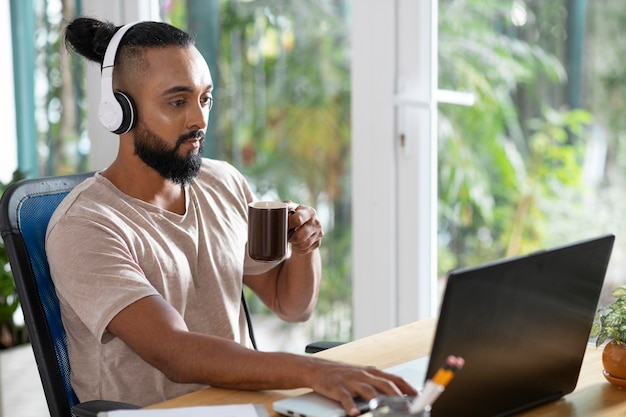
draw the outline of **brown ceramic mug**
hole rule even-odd
[[[248,208],[248,252],[250,257],[258,261],[273,262],[277,262],[283,260],[287,254],[288,240],[288,217],[289,211],[287,203],[282,202],[264,201],[249,203]]]

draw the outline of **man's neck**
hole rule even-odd
[[[184,187],[162,177],[158,172],[144,164],[135,164],[132,168],[128,167],[128,169],[116,160],[113,164],[103,171],[102,175],[106,178],[117,188],[122,192],[134,198],[139,199],[162,209],[181,215],[185,213],[186,208]]]

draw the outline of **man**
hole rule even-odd
[[[278,265],[252,261],[245,253],[247,234],[247,205],[254,197],[242,175],[225,162],[203,159],[201,155],[212,99],[212,82],[208,66],[188,34],[164,23],[140,22],[127,29],[120,41],[113,71],[113,91],[131,97],[132,114],[137,115],[127,132],[120,132],[118,156],[109,167],[77,187],[62,203],[50,222],[46,242],[52,276],[56,286],[68,339],[73,387],[81,401],[100,398],[147,405],[209,385],[250,390],[308,387],[341,403],[350,416],[358,414],[353,397],[369,399],[377,395],[416,394],[404,380],[375,369],[327,361],[308,356],[254,351],[250,346],[240,300],[243,283],[250,287],[275,314],[288,321],[307,320],[315,307],[321,274],[319,247],[324,232],[313,208],[290,203],[295,212],[289,219],[289,227],[296,230],[290,239],[291,255]],[[78,53],[101,64],[117,27],[94,19],[79,18],[67,25],[66,45]]]

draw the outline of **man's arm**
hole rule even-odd
[[[162,372],[173,381],[183,383],[200,383],[220,387],[245,390],[286,389],[309,387],[323,395],[340,402],[350,415],[359,415],[354,402],[354,397],[361,397],[368,400],[380,394],[389,395],[416,394],[415,390],[402,379],[373,368],[339,363],[308,356],[276,352],[259,352],[246,348],[235,342],[220,338],[189,332],[183,319],[173,307],[159,296],[147,296],[133,303],[116,315],[106,329],[122,340],[143,359]]]
[[[289,215],[289,228],[295,230],[289,241],[291,245],[291,256],[271,270],[261,275],[245,276],[244,281],[275,314],[284,320],[293,322],[307,320],[313,312],[318,296],[322,268],[319,247],[324,234],[320,222],[314,209],[306,206],[297,206],[289,201],[290,209],[296,212]]]

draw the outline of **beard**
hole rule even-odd
[[[134,140],[135,153],[141,160],[160,174],[165,179],[170,180],[175,183],[184,186],[190,183],[198,175],[202,162],[202,153],[204,145],[205,132],[200,131],[193,131],[179,137],[173,148],[168,148],[167,142],[161,137],[146,127],[137,126],[135,129]],[[198,151],[191,151],[188,155],[184,156],[179,155],[180,146],[186,141],[193,138],[197,138],[201,141]]]

